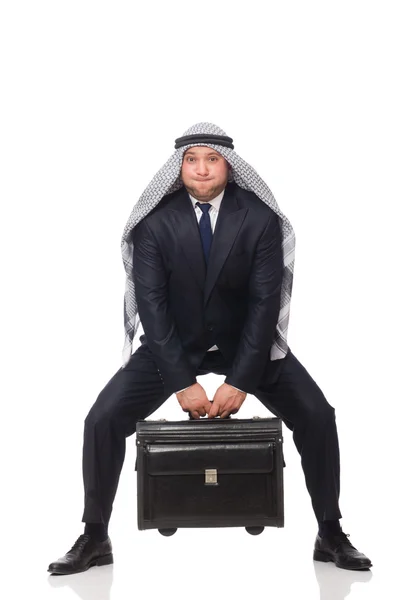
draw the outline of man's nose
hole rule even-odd
[[[208,166],[206,162],[207,161],[202,160],[197,162],[197,174],[201,176],[204,176],[208,174]]]

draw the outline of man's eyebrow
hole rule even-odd
[[[211,151],[209,152],[204,155],[209,156],[215,155],[213,156],[219,156],[219,154],[215,151]],[[191,151],[193,150],[189,150],[185,152],[185,156],[190,154],[191,155],[197,155],[197,152]]]

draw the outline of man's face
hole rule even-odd
[[[226,160],[215,150],[205,146],[195,146],[187,150],[184,155],[181,172],[181,178],[187,190],[193,197],[202,202],[207,202],[219,195],[226,186],[228,179],[229,166]]]

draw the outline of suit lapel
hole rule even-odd
[[[217,220],[212,242],[204,289],[204,305],[208,302],[209,298],[223,266],[228,256],[247,213],[247,209],[241,209],[238,204],[233,185],[228,184],[225,190]]]
[[[234,186],[229,183],[226,187],[224,196],[222,200],[213,236],[208,266],[206,267],[197,218],[187,190],[183,187],[170,206],[170,213],[173,220],[176,235],[200,289],[204,292],[204,305],[208,302],[211,293],[221,270],[228,256],[247,213],[247,209],[240,209],[234,191]]]
[[[175,230],[175,234],[189,264],[193,274],[201,290],[204,291],[206,272],[206,268],[200,233],[197,218],[187,190],[183,187],[170,208],[171,214],[174,224]]]

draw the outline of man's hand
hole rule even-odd
[[[183,391],[176,394],[178,401],[185,412],[189,412],[194,419],[199,419],[209,413],[211,408],[211,404],[203,387],[199,383],[195,383]]]
[[[222,418],[227,418],[231,414],[237,413],[246,398],[247,394],[238,390],[232,386],[224,382],[216,391],[210,411],[208,413],[208,418],[213,418],[219,415]]]

